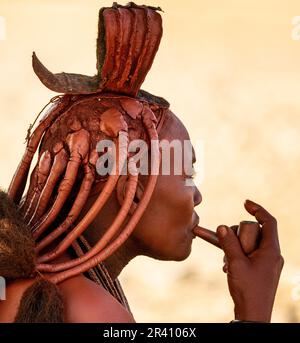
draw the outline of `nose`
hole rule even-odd
[[[194,207],[198,206],[202,201],[202,196],[198,188],[196,187],[195,186],[194,197]]]

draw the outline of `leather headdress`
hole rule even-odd
[[[44,85],[50,89],[56,92],[68,94],[89,94],[101,92],[112,92],[136,97],[147,74],[150,69],[159,46],[162,35],[162,20],[158,11],[162,9],[146,6],[139,6],[131,2],[125,6],[114,3],[112,7],[108,8],[102,8],[99,13],[98,35],[97,42],[97,74],[94,76],[88,76],[79,74],[63,73],[53,74],[40,62],[35,53],[33,53],[33,67],[36,74]]]

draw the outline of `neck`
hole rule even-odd
[[[139,254],[135,246],[129,238],[119,249],[106,259],[103,263],[113,281],[120,275],[120,274],[125,266],[135,257]],[[63,254],[53,260],[52,263],[59,263],[68,261],[74,258],[71,254],[66,251]],[[45,249],[45,252],[51,251],[52,249],[56,247],[57,243],[55,242]]]
[[[123,246],[118,249],[115,253],[106,259],[103,263],[108,271],[109,274],[114,281],[118,276],[119,276],[123,269],[132,259],[138,255],[138,254],[128,240]]]

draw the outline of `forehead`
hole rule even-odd
[[[166,114],[166,118],[161,129],[159,133],[159,139],[165,139],[171,141],[175,139],[180,140],[190,140],[190,138],[187,130],[184,125],[181,121],[174,113],[169,110],[168,110]]]
[[[169,110],[166,114],[166,118],[164,122],[160,132],[159,133],[159,138],[160,140],[164,139],[169,141],[176,140],[182,141],[182,142],[186,140],[190,141],[190,137],[188,132],[186,128],[182,122],[174,113]],[[195,152],[193,147],[192,149],[193,161],[195,160]]]

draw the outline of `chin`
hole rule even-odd
[[[191,247],[190,245],[189,249],[188,249],[184,252],[183,252],[180,254],[179,254],[172,259],[173,261],[177,261],[178,262],[186,260],[190,255],[191,253]]]
[[[182,240],[180,245],[179,243],[175,250],[175,247],[173,253],[173,256],[175,251],[175,257],[171,260],[176,261],[182,261],[186,259],[190,256],[192,249],[192,244],[193,240],[191,239],[187,239],[183,241]]]
[[[179,249],[178,246],[175,250],[175,247],[172,252],[165,252],[164,255],[160,255],[159,257],[156,257],[157,259],[167,261],[174,261],[178,262],[186,260],[190,255],[191,253],[192,248],[191,244],[187,245],[184,246],[182,244]]]
[[[166,261],[183,261],[189,257],[191,253],[193,240],[191,239],[186,239],[186,236],[185,239],[181,239],[180,241],[176,243],[168,244],[168,246],[165,245],[165,249],[160,248],[160,249],[154,247],[151,249],[145,247],[141,251],[140,255],[142,255],[159,260]]]

